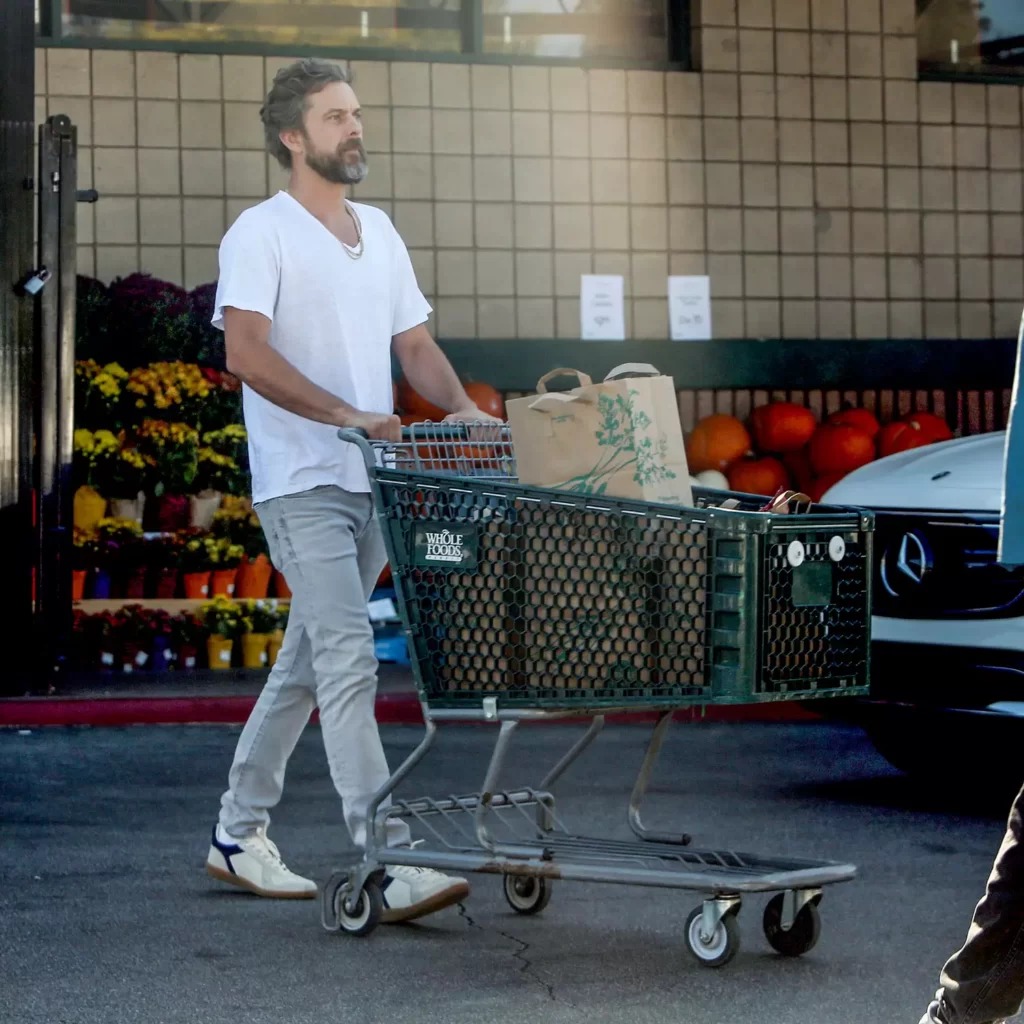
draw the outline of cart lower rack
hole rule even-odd
[[[357,432],[338,432],[363,452],[385,538],[426,725],[424,740],[370,803],[371,833],[358,861],[333,874],[322,891],[322,924],[329,931],[366,936],[380,921],[385,863],[502,875],[506,899],[517,913],[534,914],[546,907],[557,879],[692,890],[705,896],[685,924],[687,947],[702,965],[719,966],[731,960],[740,945],[737,918],[744,895],[774,893],[764,912],[763,931],[775,950],[801,956],[817,943],[822,887],[855,878],[853,865],[691,847],[690,835],[650,830],[643,823],[640,809],[673,712],[687,705],[856,696],[867,692],[872,518],[862,511],[821,507],[807,516],[764,513],[747,497],[731,508],[715,507],[726,495],[707,492],[697,498],[702,508],[682,509],[523,487],[516,482],[514,453],[506,426],[424,425],[405,430],[402,443],[369,442]],[[552,792],[556,782],[598,736],[609,710],[659,709],[659,718],[628,805],[633,842],[577,836],[560,819]],[[392,795],[430,751],[440,721],[491,721],[500,727],[479,793],[392,801]],[[536,788],[499,789],[501,771],[517,727],[525,720],[591,716],[590,728]],[[389,818],[407,819],[424,838],[414,848],[384,848]]]

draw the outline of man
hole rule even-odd
[[[940,977],[940,989],[919,1024],[998,1024],[1018,1014],[1024,1002],[1024,788],[1012,804],[1005,837],[992,868],[984,896],[978,904],[964,945],[947,963]],[[1009,568],[1024,565],[1024,399],[1021,393],[1024,325],[1022,321],[1006,443],[1002,510],[998,561]]]
[[[213,325],[224,329],[228,368],[242,380],[251,459],[253,498],[275,565],[282,570],[293,593],[289,624],[277,663],[239,739],[207,861],[207,871],[217,878],[267,897],[313,898],[316,884],[290,871],[267,835],[269,812],[280,800],[287,762],[314,707],[318,707],[330,770],[353,842],[366,843],[368,803],[389,775],[374,715],[377,664],[366,602],[387,560],[382,536],[374,516],[366,471],[359,452],[337,439],[337,427],[362,428],[372,439],[400,440],[401,424],[392,407],[391,356],[394,351],[413,388],[460,420],[489,420],[468,399],[456,375],[424,326],[431,309],[419,290],[406,248],[386,214],[346,200],[345,192],[368,174],[359,105],[346,72],[336,64],[306,58],[279,71],[261,112],[268,149],[291,174],[288,189],[241,215],[223,239]],[[386,869],[384,921],[408,920],[459,902],[470,892],[467,882],[432,871],[396,866]],[[389,822],[388,846],[410,843],[406,825]]]
[[[1024,999],[1024,792],[1023,788],[1013,804],[1005,837],[992,869],[985,895],[977,906],[964,946],[946,964],[940,979],[941,988],[919,1024],[999,1024],[1019,1013]]]

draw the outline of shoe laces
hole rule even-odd
[[[276,844],[268,838],[265,825],[257,829],[250,839],[254,848],[248,852],[254,853],[259,858],[278,867],[285,868],[282,857]]]

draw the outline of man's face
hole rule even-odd
[[[311,95],[304,119],[304,130],[299,137],[306,165],[326,180],[336,184],[355,185],[364,180],[368,172],[366,152],[363,145],[361,112],[356,95],[348,83],[332,83],[319,92]]]

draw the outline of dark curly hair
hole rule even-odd
[[[283,131],[303,130],[303,120],[309,97],[335,82],[351,84],[352,76],[348,70],[336,63],[318,58],[304,58],[279,70],[275,76],[273,85],[260,112],[261,119],[264,126],[267,151],[276,158],[284,170],[292,167],[292,154],[279,137]]]

